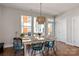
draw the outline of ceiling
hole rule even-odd
[[[79,3],[42,3],[42,14],[45,14],[53,16],[54,15],[58,15],[73,9],[79,7]],[[23,10],[30,11],[38,13],[40,13],[40,3],[4,3],[0,4],[1,5],[7,6],[8,7],[17,8]]]

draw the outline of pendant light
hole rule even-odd
[[[46,17],[42,16],[42,3],[40,3],[40,16],[37,16],[37,20],[38,24],[44,24],[45,20],[45,18]]]

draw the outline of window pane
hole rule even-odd
[[[31,32],[32,22],[32,17],[30,16],[21,16],[21,33],[26,33]]]
[[[37,20],[36,22],[36,17],[34,17],[34,33],[44,33],[45,29],[45,28],[44,24],[38,24]]]
[[[28,20],[28,16],[23,16],[23,20],[25,24]]]
[[[28,16],[28,20],[27,24],[28,26],[32,26],[32,17],[30,16]]]
[[[23,33],[27,33],[28,32],[28,28],[23,27],[25,28],[23,28]]]
[[[48,18],[48,22],[54,22],[54,19],[52,18]]]
[[[34,33],[38,33],[38,28],[37,30],[38,26],[38,23],[36,21],[36,17],[34,17]]]
[[[48,23],[48,35],[52,33],[52,23]]]
[[[52,18],[48,18],[48,35],[54,35],[54,19]]]
[[[37,36],[38,33],[41,33],[41,36],[44,36],[45,34],[45,24],[38,24],[37,20],[36,22],[36,17],[34,17],[34,36]]]

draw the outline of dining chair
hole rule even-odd
[[[23,52],[23,48],[22,39],[20,38],[13,38],[13,46],[15,53],[15,55],[19,55],[21,52],[22,50]]]
[[[0,53],[3,53],[4,51],[4,43],[0,43]]]
[[[30,46],[32,46],[32,50],[31,55],[43,55],[42,52],[43,52],[42,47],[43,49],[43,43],[34,43]]]
[[[51,51],[52,53],[52,50],[55,51],[54,49],[55,41],[46,41],[44,44],[45,48],[44,46],[44,50],[47,50],[48,52]]]

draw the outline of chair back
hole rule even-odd
[[[32,49],[35,50],[39,51],[42,50],[43,44],[44,43],[34,43],[36,44],[32,44]]]
[[[56,41],[46,41],[45,43],[45,47],[51,48],[49,47],[53,48],[54,46],[54,42]]]
[[[22,39],[20,38],[14,38],[13,41],[13,48],[17,50],[20,49],[21,49],[22,45]]]

